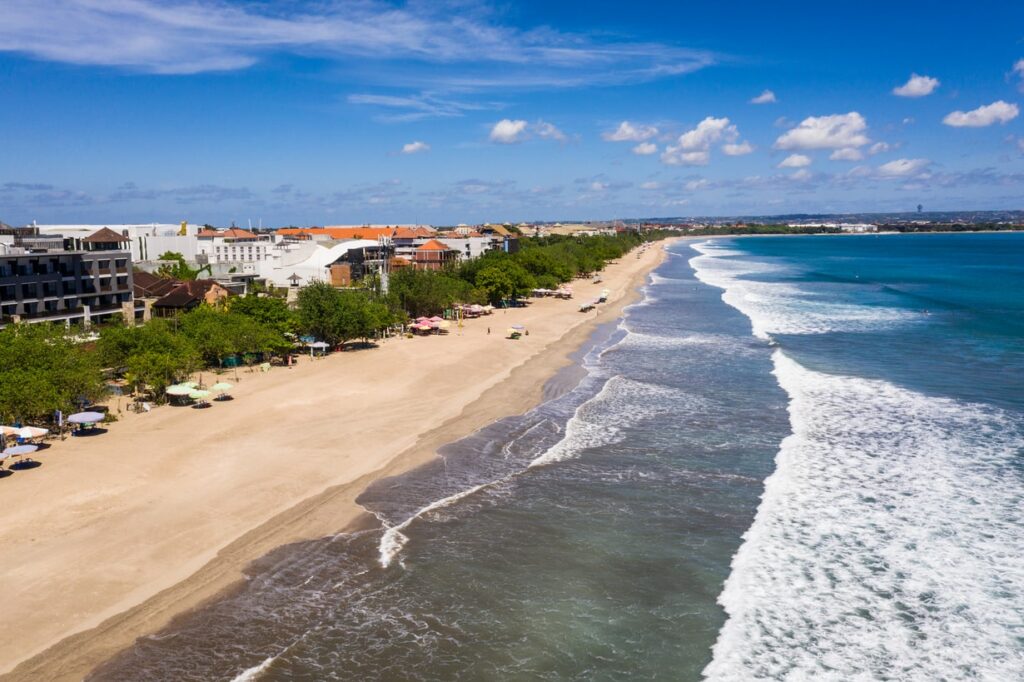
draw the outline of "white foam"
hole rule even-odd
[[[413,521],[432,511],[446,507],[483,489],[496,484],[501,481],[494,481],[481,484],[433,502],[425,506],[401,523],[387,528],[383,534],[379,546],[380,565],[385,568],[389,567],[408,541],[408,537],[402,533]]]
[[[732,562],[732,570],[719,600],[728,615],[704,674],[710,680],[875,680],[1024,680],[1024,649],[1020,640],[1024,616],[1024,492],[1019,459],[1024,440],[1021,418],[991,407],[926,396],[882,381],[829,375],[807,370],[777,350],[773,357],[778,382],[789,393],[793,434],[783,441],[754,522]]]
[[[788,283],[773,281],[758,281],[757,277],[785,275],[788,271],[784,266],[736,257],[748,255],[710,241],[691,245],[699,254],[688,261],[699,281],[723,290],[722,300],[745,315],[751,320],[753,335],[769,341],[772,334],[810,334],[834,331],[863,331],[921,319],[921,314],[895,307],[861,305],[838,302]]]
[[[252,682],[258,679],[261,673],[265,672],[276,659],[276,657],[269,657],[258,665],[245,670],[235,677],[231,682]]]
[[[669,414],[678,414],[681,410],[692,409],[699,403],[699,399],[672,388],[633,380],[617,375],[610,378],[593,398],[581,404],[566,424],[564,435],[561,440],[531,462],[528,468],[544,466],[578,457],[585,449],[608,445],[619,441],[624,427],[648,418]]]

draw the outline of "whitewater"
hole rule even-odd
[[[719,600],[728,615],[703,676],[710,680],[873,680],[1024,679],[1024,489],[1020,466],[1024,429],[1020,415],[991,405],[929,395],[884,380],[814,371],[794,361],[782,347],[773,352],[774,375],[788,396],[791,433],[782,443],[751,528],[745,533]],[[754,336],[774,341],[776,336],[874,330],[916,324],[921,314],[895,307],[828,301],[789,281],[782,265],[746,259],[739,248],[704,242],[690,262],[699,280],[723,290],[722,299],[750,318]]]

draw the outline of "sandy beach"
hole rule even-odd
[[[233,401],[215,404],[213,408],[160,407],[148,414],[125,414],[103,435],[59,441],[37,457],[44,465],[0,480],[6,518],[0,532],[4,555],[0,576],[4,605],[0,619],[0,680],[76,680],[140,636],[155,630],[240,580],[245,565],[281,544],[319,537],[368,521],[354,500],[370,481],[406,470],[431,458],[439,447],[500,418],[526,411],[540,400],[544,381],[562,367],[598,323],[618,317],[648,273],[665,257],[660,243],[638,258],[632,253],[605,269],[601,284],[578,280],[575,300],[533,299],[530,305],[470,321],[447,336],[388,340],[375,349],[346,352],[261,374],[240,370]],[[611,291],[608,303],[589,313],[578,313],[579,302],[594,299],[603,287]],[[530,334],[517,342],[504,339],[510,324],[525,324]]]

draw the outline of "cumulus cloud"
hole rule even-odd
[[[749,154],[754,151],[754,148],[747,140],[740,143],[729,143],[722,146],[722,150],[726,155],[733,156],[739,156]]]
[[[988,105],[984,105],[970,111],[953,111],[942,120],[944,124],[954,127],[985,127],[997,123],[1004,124],[1020,115],[1018,105],[1000,100]]]
[[[926,96],[932,93],[941,83],[938,79],[913,73],[905,84],[894,88],[892,92],[897,96],[914,98]]]
[[[1024,91],[1024,58],[1017,60],[1014,65],[1012,69],[1012,73],[1017,75],[1021,80],[1021,81],[1018,87],[1022,91]]]
[[[710,147],[719,142],[735,143],[739,136],[739,132],[736,126],[730,123],[728,118],[717,118],[709,116],[700,122],[695,128],[684,133],[678,137],[676,144],[667,146],[661,157],[662,162],[671,165],[706,165],[710,158]]]
[[[632,153],[639,155],[650,155],[654,154],[658,151],[658,147],[656,144],[648,142],[642,142],[632,148]]]
[[[850,147],[838,149],[831,153],[829,157],[831,160],[854,161],[858,161],[863,159],[863,153],[857,148]]]
[[[775,93],[771,90],[765,89],[761,94],[751,99],[749,103],[756,104],[763,104],[774,103],[777,101]]]
[[[869,149],[869,154],[874,155],[890,151],[891,147],[888,143],[881,141],[872,145]]]
[[[548,122],[540,120],[532,126],[534,131],[539,137],[546,139],[552,139],[558,141],[564,141],[567,139],[565,134],[554,125]]]
[[[430,145],[421,141],[416,141],[403,145],[402,154],[414,154],[429,151],[431,147]]]
[[[654,181],[647,181],[639,185],[639,188],[643,190],[648,190],[648,191],[661,189],[662,186],[661,183]]]
[[[689,191],[695,191],[704,188],[710,185],[709,181],[705,178],[698,178],[689,181],[684,184],[685,188]]]
[[[780,162],[777,167],[782,168],[799,168],[811,165],[812,159],[806,155],[800,154],[791,154]]]
[[[783,150],[826,149],[857,148],[870,143],[870,139],[866,136],[867,124],[862,115],[857,112],[806,118],[797,126],[787,131],[776,140],[775,148]]]
[[[512,144],[520,142],[524,139],[527,127],[527,121],[520,120],[503,119],[494,124],[490,132],[489,138],[491,142],[502,144]]]
[[[920,174],[932,163],[927,159],[912,159],[900,158],[881,165],[878,169],[878,175],[887,178],[901,178],[915,176]]]
[[[658,130],[655,126],[639,125],[635,125],[627,121],[622,121],[616,130],[603,133],[602,138],[607,141],[614,142],[622,142],[626,141],[641,142],[648,140],[658,134]]]

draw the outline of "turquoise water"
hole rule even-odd
[[[1024,235],[913,236],[770,238],[677,243],[620,325],[600,329],[579,357],[585,378],[558,377],[548,385],[549,401],[523,417],[504,420],[444,449],[435,464],[372,486],[359,501],[382,521],[378,529],[280,548],[251,568],[246,586],[139,643],[92,675],[95,680],[480,680],[1021,679],[1024,675],[1024,485],[1022,412]]]

